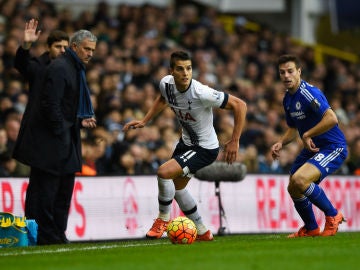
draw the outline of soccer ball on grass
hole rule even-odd
[[[197,232],[196,226],[192,220],[188,218],[183,216],[180,216],[170,221],[167,228],[167,235],[170,241],[174,244],[191,244],[196,240]]]

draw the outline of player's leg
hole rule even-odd
[[[304,195],[308,197],[311,202],[324,212],[326,220],[324,229],[321,235],[324,236],[328,236],[335,235],[338,229],[339,224],[341,224],[345,220],[341,212],[336,209],[332,204],[328,198],[325,193],[318,184],[327,176],[331,174],[340,168],[342,164],[345,160],[347,155],[347,151],[346,147],[338,146],[334,145],[330,145],[326,148],[322,148],[313,158],[308,161],[309,165],[315,168],[320,171],[320,176],[318,180],[314,183],[310,183],[309,187],[305,190]]]
[[[176,181],[179,189],[182,184],[184,188],[188,181],[197,170],[210,164],[215,160],[218,154],[218,149],[207,150],[197,146],[187,146],[180,140],[175,149],[171,159],[160,166],[158,170],[158,179],[159,193],[158,197],[159,201],[159,214],[152,227],[148,232],[146,236],[150,238],[160,238],[166,230],[170,217],[171,204],[175,194],[175,187],[172,179],[181,179],[178,177],[182,177],[183,181]],[[193,197],[187,192],[184,200],[194,201]],[[192,216],[196,218],[198,214],[196,206],[196,210]],[[202,223],[201,219],[200,217],[198,224]],[[196,225],[195,220],[193,220]],[[201,237],[200,233],[199,237]]]
[[[166,230],[167,226],[169,222],[170,218],[171,205],[175,195],[175,188],[174,183],[172,179],[177,177],[183,174],[183,170],[176,160],[172,159],[163,164],[159,167],[157,176],[158,184],[158,195],[159,211],[158,215],[149,231],[147,232],[146,237],[151,238],[160,238]]]
[[[191,179],[187,177],[179,177],[175,179],[174,178],[174,182],[176,190],[175,195],[175,199],[183,213],[194,222],[197,228],[198,233],[197,240],[209,241],[213,240],[213,236],[210,230],[206,227],[198,210],[196,201],[186,187],[187,183]]]
[[[209,231],[203,222],[200,214],[197,208],[197,204],[195,200],[190,193],[186,186],[188,182],[195,172],[200,169],[211,164],[211,163],[215,161],[218,155],[218,149],[205,149],[201,147],[197,146],[188,147],[183,145],[181,153],[174,155],[174,159],[179,163],[183,170],[183,174],[180,176],[174,179],[175,188],[176,188],[175,198],[180,208],[188,218],[190,218],[195,224],[197,228],[198,232],[197,240],[205,241],[209,241],[213,240],[213,236],[210,230]]]
[[[312,209],[312,203],[325,213],[326,219],[325,231],[321,235],[333,235],[337,232],[338,225],[342,222],[343,218],[342,214],[336,210],[324,192],[318,184],[323,179],[329,174],[333,172],[340,167],[347,154],[341,154],[342,149],[330,147],[333,149],[323,149],[298,168],[290,178],[288,190],[294,202],[295,207],[305,224],[305,226],[297,233],[290,235],[290,237],[309,236],[307,235],[315,236],[321,234]],[[300,154],[300,156],[297,160],[298,162],[305,159],[305,155]]]
[[[288,191],[294,203],[294,206],[304,223],[304,225],[298,232],[289,235],[290,238],[294,237],[311,236],[320,236],[320,229],[317,223],[313,210],[312,205],[312,201],[304,194],[304,190],[308,190],[309,186],[314,183],[313,182],[318,180],[320,176],[320,172],[315,168],[309,164],[306,163],[298,169],[294,174],[290,176],[290,179],[288,187]]]

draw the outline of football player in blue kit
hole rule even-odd
[[[335,208],[319,185],[319,184],[325,177],[339,169],[347,156],[347,147],[345,137],[338,125],[338,119],[321,90],[305,81],[301,79],[301,69],[299,59],[293,55],[281,55],[278,60],[278,67],[281,80],[286,89],[283,104],[288,128],[279,141],[271,147],[273,159],[278,159],[282,147],[294,140],[299,135],[303,143],[304,147],[297,157],[290,171],[290,177],[288,187],[288,191],[294,203],[295,208],[305,225],[294,233],[287,236],[290,238],[312,236],[331,236],[336,234],[339,224],[345,221],[342,213]],[[321,231],[315,217],[312,206],[314,205],[319,208],[325,215],[326,220],[324,230]]]
[[[245,122],[247,106],[245,102],[236,97],[209,87],[192,78],[192,62],[189,54],[183,51],[176,51],[170,55],[170,74],[162,78],[159,85],[160,94],[142,120],[134,120],[124,125],[124,131],[133,128],[142,128],[155,116],[168,106],[173,110],[182,128],[182,135],[174,151],[171,159],[161,165],[157,171],[159,214],[146,236],[150,238],[160,238],[166,230],[170,217],[171,204],[174,198],[185,215],[195,222],[198,232],[197,241],[213,241],[213,235],[204,224],[197,208],[196,202],[186,187],[188,182],[196,171],[214,162],[217,158],[219,151],[219,142],[213,124],[213,107],[231,110],[234,118],[234,125],[231,139],[224,146],[224,160],[230,164],[236,161],[239,149],[239,140]]]

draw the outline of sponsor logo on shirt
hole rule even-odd
[[[303,111],[297,111],[295,112],[291,112],[290,114],[292,118],[297,118],[297,120],[300,120],[305,119],[306,116],[305,115]]]

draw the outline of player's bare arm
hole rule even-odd
[[[123,130],[124,131],[126,131],[130,129],[143,128],[150,120],[161,112],[167,105],[165,99],[160,95],[159,95],[154,102],[154,103],[150,109],[147,113],[142,120],[133,120],[124,125]]]
[[[282,148],[282,147],[286,145],[295,139],[297,135],[297,129],[295,128],[288,128],[280,140],[271,147],[272,155],[272,156],[274,160],[279,158],[280,156],[280,151]]]
[[[328,109],[324,114],[322,120],[316,125],[303,134],[303,138],[312,137],[318,136],[319,135],[329,130],[339,123],[336,115],[332,109]]]
[[[245,102],[235,96],[229,95],[228,102],[224,109],[232,110],[234,115],[234,126],[231,140],[225,143],[225,151],[224,158],[227,163],[232,164],[237,159],[239,146],[239,140],[245,123],[247,107]]]
[[[319,147],[318,149],[311,138],[319,135],[329,130],[339,123],[336,115],[332,109],[328,109],[324,114],[322,120],[316,125],[303,134],[302,139],[304,146],[304,147],[313,152],[319,152]]]

